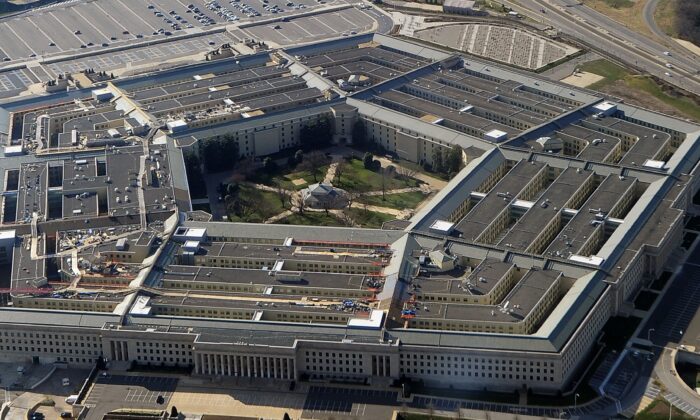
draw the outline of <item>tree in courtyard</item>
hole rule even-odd
[[[291,201],[292,201],[292,206],[296,208],[298,214],[303,215],[305,208],[305,203],[303,198],[301,194],[299,193],[295,193],[297,194],[294,194]]]
[[[382,200],[385,200],[385,195],[387,187],[390,183],[393,178],[395,177],[396,173],[395,166],[390,165],[382,169],[380,166],[380,170],[382,177],[382,183],[381,187],[382,195]]]
[[[283,188],[282,184],[276,181],[274,183],[274,187],[278,197],[281,203],[282,207],[286,209],[289,202],[289,193]]]
[[[316,121],[311,121],[300,129],[300,142],[303,150],[307,151],[316,150],[326,147],[330,144],[332,137],[332,127],[330,121],[327,117],[322,117]]]
[[[345,171],[347,165],[345,161],[341,159],[341,160],[337,162],[335,168],[335,172],[336,184],[340,185],[341,183],[341,177],[342,175]]]
[[[270,156],[264,158],[263,163],[263,169],[268,173],[274,172],[277,168],[277,164],[276,163]]]
[[[447,155],[445,165],[446,172],[450,174],[454,174],[460,170],[462,165],[462,152],[460,147],[455,146],[450,149]]]
[[[323,153],[317,151],[311,153],[306,156],[301,166],[302,169],[308,171],[312,175],[314,182],[318,182],[318,177],[322,171],[322,167],[327,163],[328,159]]]
[[[373,157],[372,153],[368,152],[363,156],[363,165],[365,169],[372,170],[373,168],[374,157]]]
[[[442,149],[441,148],[437,148],[433,151],[432,160],[432,170],[439,173],[444,173],[445,171]]]
[[[227,135],[219,139],[212,139],[199,142],[200,152],[203,157],[206,169],[210,173],[214,173],[232,169],[239,156],[238,145],[235,139],[231,135]]]
[[[353,144],[357,147],[362,148],[366,146],[368,141],[367,134],[364,122],[358,119],[354,124],[352,130],[352,140]]]

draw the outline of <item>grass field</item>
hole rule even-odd
[[[346,163],[345,168],[336,186],[349,191],[356,191],[360,192],[367,191],[377,191],[382,189],[382,174],[364,168],[362,160],[357,159],[353,159]],[[387,176],[384,181],[386,190],[417,186],[418,182],[414,179],[410,178],[402,179],[398,177],[391,177]]]
[[[276,223],[283,224],[300,225],[323,226],[346,226],[343,222],[332,214],[327,214],[324,212],[311,212],[307,211],[302,214],[295,213],[281,220]]]
[[[286,210],[282,206],[281,202],[277,194],[272,192],[258,190],[249,185],[240,185],[239,197],[243,200],[249,203],[254,203],[254,206],[251,206],[251,212],[241,216],[233,214],[228,214],[229,221],[236,222],[243,222],[260,223]]]
[[[249,177],[248,181],[271,186],[281,185],[283,189],[292,190],[301,190],[310,184],[314,183],[313,174],[306,170],[299,170],[287,167],[282,167],[271,173],[265,172],[262,168]],[[316,182],[322,181],[328,169],[329,165],[324,165],[319,168],[316,180]],[[304,179],[307,183],[298,185],[294,185],[292,181],[296,179]]]
[[[605,78],[587,87],[593,90],[599,90],[612,83],[618,80],[623,79],[631,74],[628,71],[622,67],[603,59],[599,59],[585,63],[580,66],[580,70],[593,73]]]
[[[343,211],[357,224],[365,228],[380,228],[383,223],[395,219],[394,215],[371,211],[365,211],[364,209],[354,208],[350,208]]]
[[[631,102],[639,102],[640,95],[643,103],[638,104],[647,108],[654,108],[643,100],[645,95],[649,99],[657,100],[687,117],[700,122],[700,106],[691,99],[683,96],[674,96],[663,91],[660,85],[655,82],[651,77],[632,74],[624,68],[606,60],[601,59],[585,63],[580,68],[581,70],[597,74],[605,78],[588,87],[594,90],[600,90],[604,92],[615,84],[620,83],[633,94],[637,100]],[[617,89],[613,94],[620,95],[620,89]],[[621,89],[623,94],[625,89]]]
[[[655,83],[652,79],[642,76],[625,78],[625,83],[632,88],[649,94],[693,119],[700,122],[700,105],[697,104],[690,99],[685,97],[675,97],[663,92],[659,85]]]
[[[660,399],[654,401],[640,413],[634,416],[634,420],[665,420],[671,418],[678,420],[688,420],[695,418],[674,407],[670,417],[669,415],[670,407],[667,401]]]
[[[676,27],[676,14],[675,9],[677,5],[677,0],[660,0],[657,5],[657,7],[654,12],[654,19],[657,25],[668,35],[677,38],[678,36],[678,31]]]
[[[647,26],[644,20],[642,11],[647,0],[582,0],[585,5],[605,15],[629,28],[646,36],[653,37],[651,30]]]
[[[427,196],[417,190],[416,192],[412,192],[393,194],[386,194],[383,200],[381,195],[373,196],[364,196],[357,200],[359,202],[381,207],[385,207],[402,210],[408,208],[415,209]]]

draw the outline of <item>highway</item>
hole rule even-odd
[[[518,5],[505,0],[505,4],[517,11],[556,28],[562,32],[581,40],[599,50],[616,57],[620,60],[643,70],[689,92],[700,94],[700,83],[698,59],[679,45],[665,46],[629,29],[598,12],[583,5],[578,0],[520,0]],[[671,56],[664,55],[664,51],[671,51]],[[666,63],[672,64],[673,68],[667,68]]]

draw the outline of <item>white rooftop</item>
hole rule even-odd
[[[608,101],[604,101],[594,106],[595,109],[603,112],[607,111],[616,107],[617,106],[613,103]]]
[[[644,162],[643,166],[646,167],[657,169],[664,169],[666,162],[664,161],[648,159]]]
[[[10,230],[8,230],[0,231],[0,240],[14,239],[16,237],[16,233],[14,229]]]
[[[604,262],[604,258],[596,256],[590,256],[588,257],[574,254],[569,257],[569,260],[599,266]]]
[[[368,318],[362,317],[354,317],[349,319],[347,323],[347,327],[363,328],[367,328],[376,329],[381,328],[384,312],[380,310],[372,309]]]
[[[489,139],[493,139],[498,140],[505,138],[507,135],[507,133],[503,131],[495,129],[494,129],[490,131],[486,133],[485,132],[485,137]]]
[[[455,224],[444,220],[437,220],[433,222],[429,228],[430,230],[448,233],[453,229],[454,225]]]

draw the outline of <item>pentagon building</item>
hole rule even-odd
[[[1,286],[0,349],[1,359],[86,366],[102,355],[116,365],[131,363],[191,366],[194,375],[256,377],[272,380],[309,378],[360,382],[412,378],[436,386],[512,391],[524,387],[550,394],[568,389],[584,367],[608,318],[631,310],[637,292],[661,273],[681,239],[684,217],[698,188],[699,126],[513,70],[380,35],[366,35],[215,61],[109,82],[90,90],[67,90],[7,102],[0,107],[0,125],[5,157],[0,160],[0,183],[3,187],[0,239],[0,259],[7,268]],[[259,157],[298,146],[300,127],[325,117],[331,120],[335,143],[352,144],[352,126],[362,120],[368,138],[405,161],[431,163],[436,150],[460,149],[465,167],[400,230],[384,230],[213,222],[207,214],[192,210],[182,153],[196,153],[199,143],[225,137],[238,143],[239,157]]]

